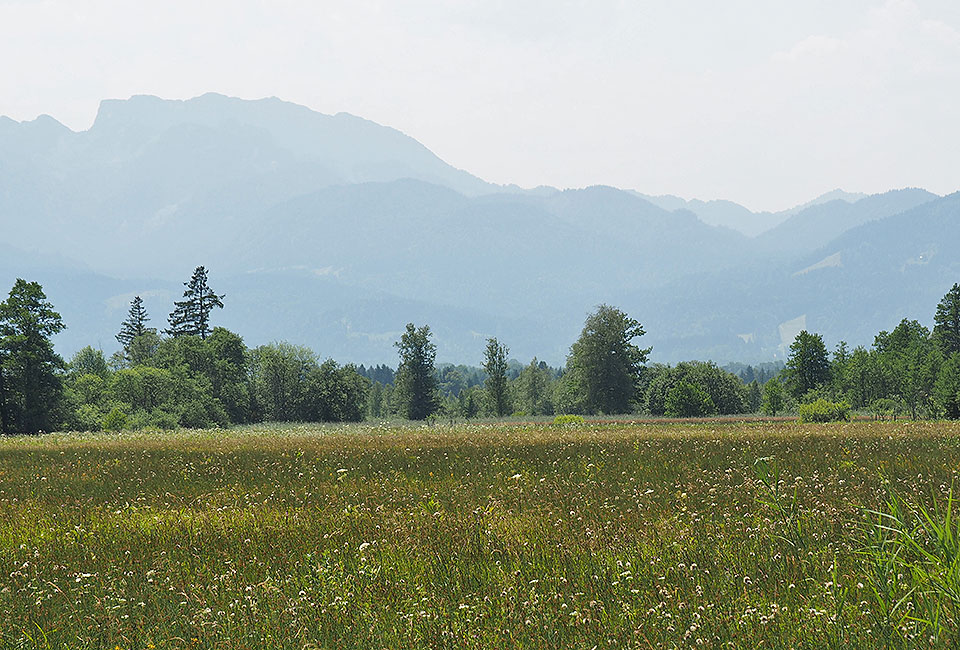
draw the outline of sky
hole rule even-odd
[[[960,4],[954,0],[630,0],[434,0],[380,1],[268,0],[0,0],[0,114],[22,121],[47,113],[77,131],[91,127],[101,99],[147,94],[181,100],[211,91],[251,99],[274,96],[326,113],[348,112],[404,131],[451,164],[495,183],[566,188],[602,184],[688,198],[735,200],[757,211],[788,208],[834,188],[870,193],[903,187],[922,187],[943,195],[960,189]]]

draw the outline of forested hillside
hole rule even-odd
[[[781,213],[755,213],[730,202],[649,197],[604,186],[565,191],[494,186],[449,165],[400,132],[348,115],[327,116],[276,99],[247,101],[208,94],[185,102],[146,97],[104,102],[91,129],[75,133],[48,117],[22,123],[0,119],[0,223],[3,229],[0,281],[7,286],[27,272],[43,285],[72,326],[54,340],[67,356],[90,343],[115,352],[112,329],[135,294],[154,312],[178,296],[180,278],[201,262],[213,270],[218,284],[231,296],[221,322],[256,345],[284,338],[340,360],[369,364],[388,362],[402,322],[432,322],[442,361],[480,363],[477,341],[510,333],[515,353],[560,365],[583,317],[602,302],[617,304],[640,317],[659,343],[652,359],[669,363],[691,358],[756,362],[784,358],[793,335],[807,326],[832,341],[869,344],[872,333],[892,326],[951,287],[960,253],[945,242],[957,240],[958,201],[913,188],[867,197],[838,191]]]

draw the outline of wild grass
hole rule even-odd
[[[867,422],[802,425],[793,422],[587,423],[581,425],[323,426],[276,425],[223,431],[49,436],[0,440],[0,647],[7,648],[923,648],[957,644],[958,536],[956,504],[950,491],[960,466],[960,425],[939,423]]]

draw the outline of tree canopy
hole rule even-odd
[[[0,426],[4,432],[33,433],[54,429],[57,425],[56,412],[62,397],[62,383],[58,372],[64,368],[64,362],[54,351],[50,337],[65,329],[62,319],[47,299],[40,284],[17,279],[6,300],[0,303]]]
[[[483,367],[487,375],[485,386],[491,409],[498,418],[511,413],[507,374],[509,349],[495,338],[489,338],[485,352],[485,359]]]
[[[949,356],[960,351],[960,284],[954,284],[937,306],[934,318],[935,325],[933,335],[939,345],[945,357]]]
[[[416,328],[412,323],[407,323],[405,331],[395,345],[399,351],[400,362],[395,378],[395,395],[402,415],[411,420],[424,420],[437,409],[437,382],[434,365],[436,353],[436,345],[431,341],[429,325]]]
[[[790,392],[798,399],[808,392],[830,381],[830,364],[826,348],[820,334],[813,334],[803,330],[796,337],[790,348],[790,352],[786,365],[785,374]]]
[[[574,384],[578,385],[588,411],[610,414],[630,412],[637,397],[639,376],[652,348],[643,349],[634,344],[633,340],[645,334],[641,324],[616,308],[603,304],[587,318],[579,339],[573,344],[568,361],[569,370],[575,374]]]

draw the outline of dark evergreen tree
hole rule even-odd
[[[183,283],[186,288],[183,295],[184,301],[175,301],[175,309],[169,316],[169,328],[165,330],[166,334],[176,337],[185,336],[198,336],[204,340],[211,331],[210,324],[210,314],[214,308],[223,308],[222,300],[225,296],[214,293],[207,283],[207,271],[202,265],[195,269],[190,281]]]
[[[143,305],[143,301],[140,296],[135,296],[131,303],[127,319],[122,323],[120,332],[116,335],[116,339],[125,349],[129,347],[133,340],[143,335],[152,330],[146,327],[146,323],[150,320],[146,311]]]
[[[756,413],[760,410],[762,403],[762,389],[758,381],[754,379],[747,385],[746,402],[747,410],[752,413]]]
[[[507,374],[509,349],[504,345],[500,344],[496,338],[489,338],[485,352],[485,361],[483,367],[487,375],[485,387],[487,397],[492,413],[497,417],[502,417],[511,412],[509,396]]]
[[[941,349],[945,358],[949,358],[954,353],[960,352],[960,284],[954,284],[938,305],[934,318],[935,324],[933,335]]]
[[[411,420],[423,420],[436,411],[438,404],[436,395],[438,387],[434,366],[436,347],[430,340],[430,331],[428,325],[418,329],[410,322],[405,332],[395,344],[399,351],[400,363],[395,378],[395,394],[400,414]]]
[[[934,395],[941,414],[949,419],[960,419],[960,353],[955,353],[941,366],[934,387]]]
[[[3,432],[34,433],[53,429],[58,425],[57,416],[63,393],[60,373],[66,364],[55,352],[49,337],[65,329],[60,315],[55,311],[38,283],[17,279],[6,300],[0,303],[0,422]]]

